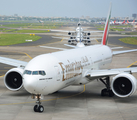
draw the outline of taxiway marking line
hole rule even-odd
[[[32,58],[32,57],[26,53],[23,54],[27,55],[31,60]]]
[[[133,65],[136,63],[137,63],[137,61],[133,62],[135,63],[130,64],[127,68],[131,67]]]
[[[69,98],[79,95],[85,92],[86,88],[85,90],[85,85],[83,85],[84,87],[83,91],[79,93],[72,95],[58,98],[50,99],[44,100],[40,100],[43,102],[57,100],[62,99]],[[28,102],[15,103],[1,104],[0,105],[0,106],[7,105],[15,105],[22,104],[35,103],[37,101],[32,101]]]
[[[17,50],[16,53],[21,53],[27,55],[31,60],[32,58],[32,57],[26,53],[22,52],[17,52]],[[4,75],[1,75],[0,77],[4,77],[5,73]],[[16,51],[12,51],[13,52],[15,52]],[[6,52],[8,51],[3,51]],[[10,52],[11,52],[11,51],[10,51]]]
[[[99,43],[99,42],[96,38],[95,40]]]
[[[45,46],[44,45],[52,44],[56,43],[61,42],[65,39],[64,38],[60,41],[58,41],[45,44],[39,45],[37,46],[43,46],[41,45]]]

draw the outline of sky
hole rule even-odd
[[[110,3],[111,1],[112,5],[112,12],[111,16],[114,17],[128,17],[126,16],[132,17],[132,14],[135,13],[137,14],[137,0],[0,0],[0,15],[12,15],[17,14],[20,16],[25,16],[52,17],[66,17],[64,16],[71,17],[79,17],[83,16],[98,17],[106,17],[107,15]]]

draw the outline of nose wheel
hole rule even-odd
[[[44,107],[41,105],[35,105],[34,108],[34,112],[38,112],[42,113],[44,111]]]
[[[34,107],[34,112],[38,112],[42,113],[44,110],[44,108],[41,104],[41,100],[40,102],[41,95],[32,95],[32,98],[35,99],[36,98],[37,99],[36,104]]]

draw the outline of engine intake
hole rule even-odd
[[[68,35],[71,35],[71,32],[69,32]]]
[[[87,35],[90,35],[90,33],[87,33]]]
[[[10,70],[9,70],[6,74],[4,78],[4,82],[6,87],[10,90],[13,91],[17,91],[21,89],[23,84],[22,76],[23,72],[23,69],[19,68],[14,68]]]
[[[126,73],[122,73],[118,75],[113,78],[111,85],[112,90],[114,93],[116,95],[120,97],[127,97],[131,95],[136,91],[137,87],[136,78],[130,74]]]

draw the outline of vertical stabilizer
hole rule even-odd
[[[103,35],[102,39],[102,43],[100,44],[107,45],[108,39],[108,34],[110,21],[111,15],[111,3],[110,6],[108,14],[106,21]]]

